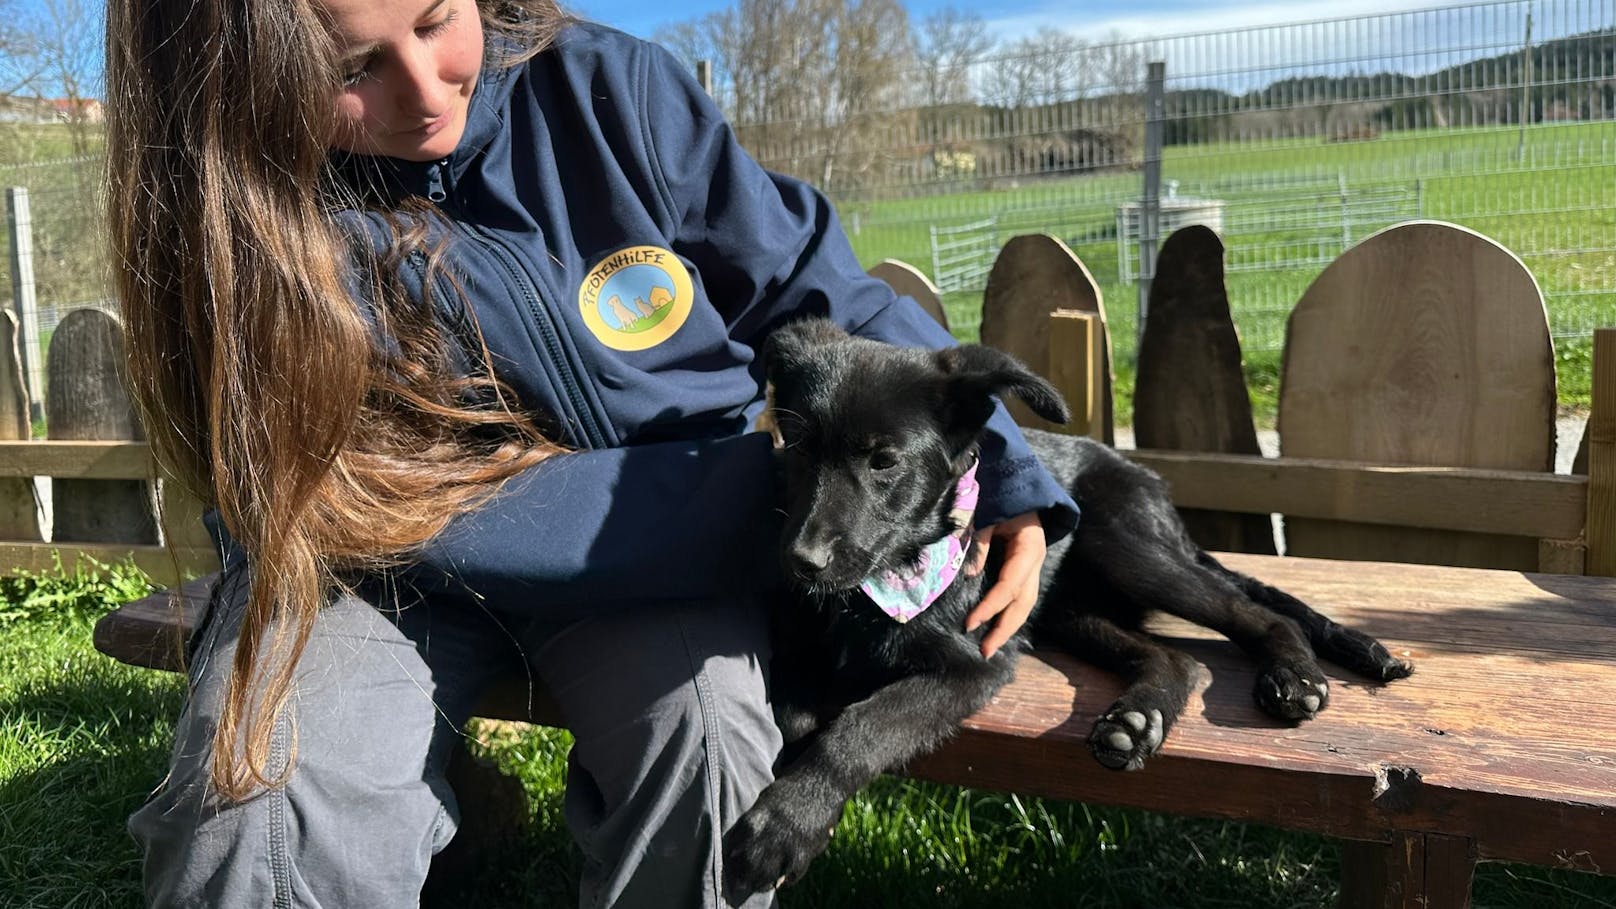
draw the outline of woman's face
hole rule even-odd
[[[465,129],[469,101],[480,70],[483,48],[482,27],[475,0],[318,0],[329,16],[338,46],[344,82],[337,98],[338,132],[333,145],[348,152],[429,162],[447,156],[457,145]]]

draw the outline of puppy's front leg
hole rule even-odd
[[[726,833],[724,847],[726,899],[737,906],[752,894],[799,877],[824,847],[847,799],[878,776],[938,747],[1011,677],[1012,655],[1003,652],[989,661],[950,667],[947,673],[909,676],[885,686],[839,713],[760,796],[756,804]]]

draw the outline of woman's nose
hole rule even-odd
[[[399,80],[395,88],[395,102],[402,111],[425,119],[434,118],[444,113],[450,88],[440,79],[435,59],[429,47],[417,45],[412,52],[400,57],[397,66]]]

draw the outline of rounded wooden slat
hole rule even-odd
[[[911,297],[946,330],[950,330],[949,321],[938,289],[926,275],[914,266],[897,259],[887,259],[869,268],[867,274],[883,281],[900,295]]]
[[[78,309],[65,316],[53,334],[47,366],[47,434],[54,440],[140,440],[145,438],[124,380],[124,331],[115,317],[95,309]],[[138,480],[104,480],[60,479],[53,482],[53,541],[137,543],[152,544],[159,542],[151,483]]]
[[[1162,245],[1151,285],[1145,330],[1139,348],[1134,405],[1134,426],[1137,447],[1144,449],[1251,455],[1260,454],[1242,363],[1240,343],[1233,323],[1224,281],[1223,244],[1213,230],[1196,224],[1174,232]],[[1191,537],[1205,549],[1275,554],[1273,530],[1269,516],[1179,508]]]
[[[1279,411],[1282,450],[1286,456],[1347,459],[1400,464],[1547,471],[1553,468],[1556,399],[1552,346],[1542,294],[1528,269],[1504,247],[1473,231],[1443,222],[1421,221],[1397,225],[1373,235],[1332,263],[1307,290],[1289,319]],[[1286,523],[1287,550],[1292,554],[1529,569],[1537,567],[1537,541],[1520,538],[1413,531],[1297,520]]]
[[[31,435],[28,400],[19,351],[19,331],[17,318],[11,310],[0,310],[0,440],[11,441],[28,440]],[[20,541],[38,541],[43,539],[37,498],[32,478],[9,477],[0,479],[0,539]]]
[[[1062,309],[1096,313],[1104,326],[1105,314],[1101,290],[1081,260],[1059,239],[1045,235],[1023,235],[1012,238],[1001,250],[989,274],[984,296],[981,331],[981,342],[1015,356],[1041,376],[1048,377],[1050,360],[1049,313]],[[1100,392],[1099,420],[1105,443],[1113,443],[1111,347],[1107,333],[1101,372],[1105,383]],[[1053,430],[1058,428],[1035,416],[1018,401],[1005,402],[1020,425]]]

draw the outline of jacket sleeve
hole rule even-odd
[[[723,310],[733,338],[757,349],[768,333],[786,322],[808,316],[826,316],[851,333],[900,346],[940,348],[958,343],[910,298],[897,296],[884,282],[864,274],[829,201],[807,183],[767,171],[744,150],[716,106],[675,57],[658,47],[648,45],[644,104],[669,210],[677,228],[676,250],[695,264],[711,300]],[[1065,537],[1078,522],[1078,507],[1035,458],[1002,404],[989,421],[982,445],[980,522],[985,525],[1028,512],[1039,511],[1049,540]]]
[[[622,609],[640,602],[715,598],[778,586],[776,546],[782,522],[777,509],[771,440],[761,432],[724,439],[670,442],[558,455],[512,479],[484,506],[457,517],[401,574],[408,585],[420,590],[466,594],[486,599],[502,610],[543,616],[548,620],[565,621],[598,613],[603,602]]]

